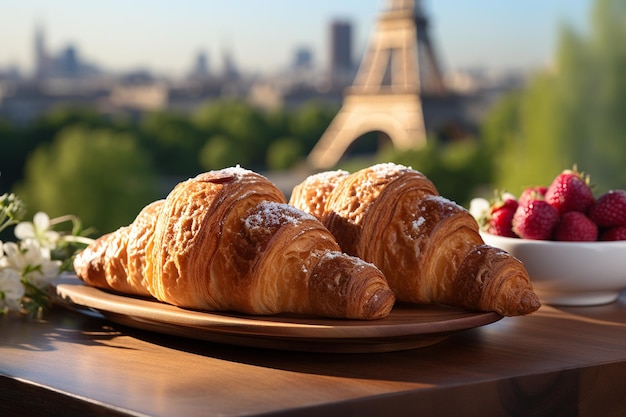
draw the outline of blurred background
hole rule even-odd
[[[51,2],[28,0],[0,3],[0,193],[15,192],[25,201],[31,214],[42,209],[53,216],[73,213],[101,234],[131,222],[144,204],[166,195],[176,183],[207,170],[239,165],[266,174],[288,194],[293,185],[315,171],[306,158],[341,108],[346,88],[351,86],[381,14],[393,0],[317,0],[313,2],[242,0],[235,2],[186,0],[81,2],[66,0]],[[379,162],[391,161],[411,166],[429,175],[443,195],[466,206],[473,196],[491,196],[495,188],[519,194],[524,186],[548,184],[558,172],[575,164],[589,175],[597,193],[626,186],[626,0],[527,0],[523,2],[432,0],[418,2],[446,87],[446,98],[432,108],[428,97],[422,98],[427,136],[425,147],[401,151],[372,131],[357,139],[336,166],[352,171]]]

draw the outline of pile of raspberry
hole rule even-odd
[[[503,236],[537,240],[570,241],[605,241],[626,240],[626,190],[610,190],[596,199],[589,184],[589,177],[574,168],[562,171],[548,187],[536,186],[525,189],[517,200],[512,194],[504,194],[493,201],[480,221],[482,229],[491,234]]]

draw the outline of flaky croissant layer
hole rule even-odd
[[[375,265],[341,252],[336,240],[317,218],[287,204],[281,191],[262,175],[238,167],[204,173],[176,185],[167,197],[144,208],[132,224],[103,236],[77,256],[74,265],[77,276],[90,285],[127,294],[149,295],[160,301],[187,308],[212,311],[233,311],[251,314],[297,313],[335,318],[376,319],[388,316],[396,299],[382,273]]]
[[[505,252],[485,246],[475,220],[467,210],[440,195],[432,182],[422,173],[402,165],[387,163],[372,166],[350,174],[344,171],[325,172],[310,176],[294,188],[289,202],[297,208],[318,217],[336,238],[343,251],[377,265],[383,272],[398,300],[417,303],[441,303],[477,310],[494,311],[507,316],[529,314],[541,306],[522,263]]]

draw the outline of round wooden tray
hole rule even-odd
[[[422,305],[397,304],[387,318],[371,321],[328,319],[305,316],[284,314],[271,316],[255,316],[232,313],[194,311],[173,306],[150,299],[138,298],[116,294],[85,285],[75,277],[67,276],[56,287],[57,294],[65,306],[82,312],[97,313],[110,321],[140,329],[213,342],[254,347],[315,352],[345,352],[349,353],[384,352],[413,349],[432,345],[441,341],[450,334],[489,324],[499,320],[503,317],[494,312],[475,312],[436,304]]]

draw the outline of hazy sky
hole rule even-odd
[[[120,0],[94,1],[67,0],[0,0],[0,70],[16,64],[23,73],[32,71],[34,29],[39,22],[45,29],[48,50],[57,53],[70,43],[76,45],[81,58],[110,70],[124,70],[147,68],[179,76],[189,70],[198,51],[206,51],[212,71],[220,70],[222,51],[229,49],[239,69],[246,71],[273,71],[288,66],[298,45],[310,47],[319,66],[327,62],[328,26],[333,19],[349,19],[353,24],[355,55],[361,54],[378,14],[385,4],[384,0]],[[588,14],[593,0],[425,0],[424,5],[431,21],[431,34],[443,65],[448,68],[476,67],[509,68],[527,68],[546,64],[553,54],[560,24],[567,23],[583,30],[587,27]]]

